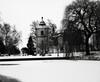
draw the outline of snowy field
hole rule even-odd
[[[15,78],[21,81],[22,82],[100,82],[100,62],[98,61],[81,61],[83,60],[79,61],[59,60],[45,60],[43,61],[16,61],[4,62],[0,62],[0,75],[8,76],[14,78]]]

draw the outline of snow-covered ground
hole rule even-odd
[[[17,55],[13,56],[15,55],[7,56],[0,56],[0,59],[9,59],[10,57],[10,59],[23,58],[43,58],[52,57],[50,58],[55,57],[65,57],[65,53],[61,53],[57,54],[58,53],[54,53],[50,54],[46,54],[45,56],[40,56],[38,53],[36,56],[28,55],[22,55],[24,54]]]
[[[10,57],[10,59],[23,58],[43,58],[52,57],[50,58],[55,57],[65,57],[66,55],[66,53],[52,53],[50,54],[51,53],[44,55],[46,56],[41,56],[38,54],[35,56],[22,54],[17,55],[13,56],[15,55],[7,56],[0,56],[0,59],[9,59]],[[73,55],[76,56],[80,56],[81,57],[85,55],[85,52],[73,52]],[[95,57],[99,57],[100,59],[100,51],[91,51],[91,53],[96,53],[94,55]],[[2,55],[3,55],[3,54],[2,53]]]
[[[21,81],[22,82],[100,82],[100,61],[81,61],[83,60],[79,61],[59,60],[45,60],[43,61],[16,61],[4,62],[0,62],[0,74],[2,75],[9,76],[13,78],[15,78]]]

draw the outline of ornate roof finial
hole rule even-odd
[[[41,18],[43,22],[43,17],[41,17]]]
[[[43,17],[41,17],[41,21],[42,20],[39,25],[43,25],[41,26],[46,25],[44,21],[43,22]]]

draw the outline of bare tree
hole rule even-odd
[[[48,25],[50,29],[51,33],[51,35],[54,35],[56,31],[57,25],[56,27],[56,23],[55,25],[51,20],[48,19]]]
[[[37,37],[36,32],[37,26],[39,25],[38,21],[33,21],[31,25],[32,29],[31,27],[31,33],[30,34],[32,37],[34,43],[36,44],[36,35]]]
[[[16,48],[21,40],[20,37],[20,33],[14,28],[16,27],[12,27],[10,24],[4,23],[5,24],[1,25],[0,29],[1,35],[2,38],[3,36],[3,41],[5,45],[6,49],[6,53],[10,53],[10,50],[8,50],[12,48],[10,47],[16,46]]]
[[[63,22],[62,21],[63,27],[64,29],[68,29],[68,26],[70,23],[71,20],[72,25],[71,29],[81,30],[85,37],[86,53],[86,55],[89,55],[90,54],[89,47],[89,38],[95,33],[99,32],[100,28],[100,15],[99,17],[100,11],[100,2],[98,1],[82,0],[77,0],[73,2],[73,3],[66,7],[64,15]]]

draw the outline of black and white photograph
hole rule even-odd
[[[0,0],[0,82],[100,82],[100,0]]]

